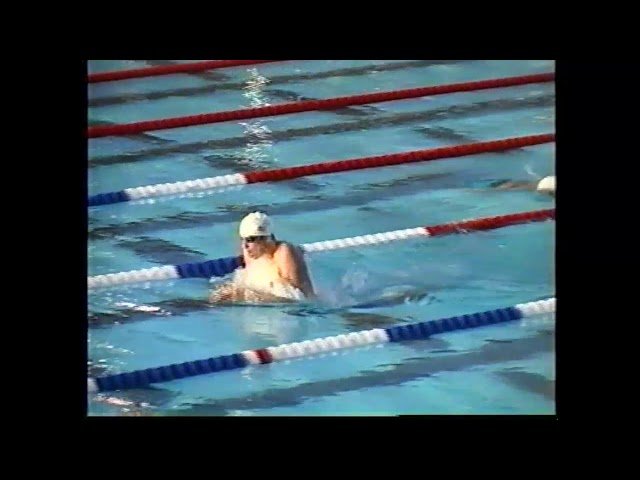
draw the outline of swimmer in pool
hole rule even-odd
[[[272,224],[270,218],[262,212],[254,212],[244,217],[240,224],[239,230],[245,267],[236,270],[232,281],[224,283],[212,291],[209,297],[210,303],[245,302],[270,302],[295,301],[315,298],[315,294],[302,251],[299,247],[276,239],[272,232]]]
[[[498,181],[493,183],[490,187],[497,190],[532,190],[555,197],[556,183],[555,176],[547,176],[538,182],[518,181]]]

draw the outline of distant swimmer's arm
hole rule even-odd
[[[498,190],[536,190],[536,184],[526,181],[502,181],[493,182],[490,186],[490,188]]]
[[[274,256],[279,272],[280,276],[292,285],[302,291],[306,297],[311,298],[315,297],[315,293],[312,285],[306,264],[303,256],[303,252],[298,248],[292,245],[286,243],[282,243],[277,250]]]

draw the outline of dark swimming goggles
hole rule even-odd
[[[242,238],[244,239],[241,240],[246,243],[253,243],[257,241],[263,241],[269,238],[269,236],[250,236]]]

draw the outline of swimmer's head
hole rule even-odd
[[[239,234],[241,238],[244,238],[258,236],[270,236],[272,233],[272,223],[269,217],[265,213],[259,212],[254,212],[245,216],[240,223],[239,230]]]
[[[556,186],[556,181],[555,176],[547,176],[541,180],[538,184],[536,189],[538,192],[550,194],[555,196]]]
[[[240,223],[239,234],[242,240],[243,250],[252,258],[258,258],[268,251],[274,244],[275,238],[272,233],[272,224],[270,218],[265,214],[261,212],[253,212],[244,217]]]

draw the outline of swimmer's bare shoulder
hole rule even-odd
[[[279,256],[283,258],[290,255],[294,257],[297,260],[303,260],[303,250],[297,245],[292,244],[288,242],[283,241],[279,241],[275,252],[274,253],[274,257]]]
[[[307,298],[315,297],[315,293],[313,287],[304,258],[304,253],[300,247],[286,242],[279,242],[278,246],[274,253],[273,257],[278,268],[280,276],[299,289],[304,293]]]

